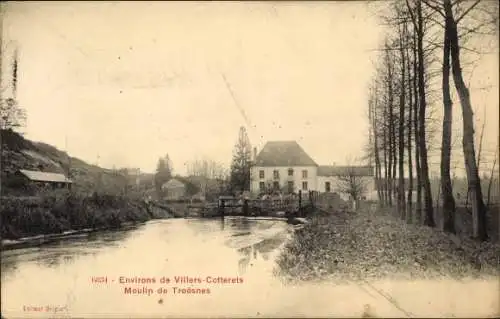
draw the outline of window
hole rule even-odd
[[[294,170],[291,168],[289,168],[288,171],[288,176],[293,176]]]
[[[308,177],[308,171],[307,170],[303,170],[302,173],[302,178],[307,179]]]
[[[302,190],[307,190],[308,188],[308,182],[307,181],[303,181],[302,184]]]
[[[265,182],[260,182],[259,185],[260,192],[265,192]]]
[[[273,173],[274,180],[275,179],[279,179],[279,171],[278,170],[274,170]]]
[[[260,179],[264,179],[265,177],[264,170],[260,170],[259,173],[259,177]]]
[[[326,192],[330,192],[331,190],[331,185],[329,181],[325,182],[325,190]]]
[[[292,181],[288,181],[288,193],[293,193],[294,191],[294,182]]]
[[[279,190],[280,188],[279,182],[278,181],[274,181],[273,184],[273,189],[275,190]]]

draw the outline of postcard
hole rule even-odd
[[[499,278],[499,190],[498,1],[411,0],[407,1],[196,1],[177,2],[119,1],[1,2],[1,46],[1,318],[233,318],[360,317],[369,318],[432,317],[500,317]]]

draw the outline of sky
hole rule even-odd
[[[345,163],[347,159],[360,156],[367,141],[367,93],[374,71],[375,50],[383,40],[383,30],[376,15],[366,2],[29,2],[11,2],[4,5],[3,53],[19,46],[19,70],[18,101],[27,110],[28,120],[25,132],[27,138],[51,144],[83,160],[105,167],[138,167],[147,172],[153,172],[159,157],[168,153],[178,174],[186,174],[185,163],[204,156],[229,166],[240,126],[246,126],[252,144],[260,150],[267,140],[295,140],[320,164]],[[486,143],[496,145],[498,133],[498,61],[496,57],[484,60],[476,69],[471,81],[483,86],[485,71],[496,89],[481,92],[478,104],[488,105],[486,117],[494,119],[487,123]]]

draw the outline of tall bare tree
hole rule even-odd
[[[349,195],[354,201],[358,201],[367,191],[367,187],[370,180],[361,172],[357,168],[351,161],[348,161],[348,165],[337,177],[336,186],[339,192]]]
[[[377,194],[379,203],[384,204],[384,200],[381,183],[382,182],[381,175],[381,166],[379,150],[379,140],[377,128],[377,117],[378,101],[377,97],[378,93],[378,88],[375,80],[373,86],[371,89],[368,105],[369,107],[370,133],[372,137],[371,142],[374,144],[369,144],[369,148],[368,151],[371,157],[373,157],[375,165],[375,186],[377,190]]]
[[[445,26],[443,52],[442,79],[443,105],[444,112],[443,123],[441,153],[441,188],[443,203],[443,226],[444,230],[451,233],[455,233],[455,201],[453,195],[452,185],[450,173],[451,149],[452,137],[452,107],[453,105],[450,90],[450,56],[451,44],[448,30],[450,21],[449,19],[445,19]]]
[[[197,159],[187,164],[187,172],[189,176],[197,177],[196,184],[200,189],[203,194],[211,193],[215,193],[221,191],[221,189],[225,189],[228,175],[225,167],[221,164],[211,159],[205,158]]]
[[[400,77],[399,107],[398,132],[398,165],[399,169],[398,176],[397,209],[402,218],[406,219],[405,184],[404,175],[404,162],[405,140],[404,132],[405,122],[406,90],[406,54],[405,49],[406,43],[407,29],[405,21],[403,20],[398,29],[399,37],[400,69],[401,70]]]
[[[462,110],[463,126],[463,141],[462,141],[468,184],[468,188],[471,195],[471,199],[473,222],[473,237],[482,240],[487,240],[486,209],[484,203],[479,175],[477,166],[474,142],[474,126],[473,111],[470,97],[470,93],[463,77],[460,55],[460,48],[458,34],[458,23],[465,15],[455,18],[452,6],[451,0],[443,0],[443,5],[446,22],[446,33],[450,43],[450,53],[452,73],[455,86],[459,97]],[[468,12],[480,2],[476,0],[466,12]]]
[[[407,72],[408,100],[407,131],[407,142],[408,164],[408,190],[407,201],[408,205],[407,216],[407,221],[412,223],[413,215],[413,178],[412,137],[412,128],[413,122],[412,114],[414,107],[414,97],[413,90],[412,81],[415,77],[415,74],[412,74],[412,64],[415,61],[411,61],[411,46],[413,45],[411,36],[407,34],[406,52],[407,56],[406,63]]]
[[[416,46],[418,81],[418,97],[419,101],[418,124],[418,137],[420,161],[420,170],[421,178],[424,194],[424,204],[425,206],[423,218],[423,223],[428,226],[434,227],[435,225],[431,186],[430,182],[429,173],[425,124],[427,103],[426,86],[426,81],[425,77],[426,73],[425,66],[424,47],[423,43],[424,39],[424,21],[423,10],[421,1],[417,0],[415,6],[411,5],[409,0],[405,0],[414,26],[416,37]]]
[[[25,126],[26,122],[26,110],[18,104],[17,96],[19,62],[18,51],[16,47],[11,64],[11,77],[10,86],[1,88],[0,97],[0,129],[8,129],[17,130]],[[6,97],[6,91],[10,88],[13,97]]]

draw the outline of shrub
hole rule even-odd
[[[76,230],[86,228],[116,228],[121,226],[123,222],[147,221],[150,217],[145,207],[135,200],[131,200],[122,196],[118,196],[96,193],[91,196],[87,196],[80,193],[70,192],[66,190],[46,191],[38,197],[8,197],[2,198],[0,207],[2,212],[0,219],[2,227],[1,232],[2,238],[16,239],[20,237],[61,232],[72,229]]]

